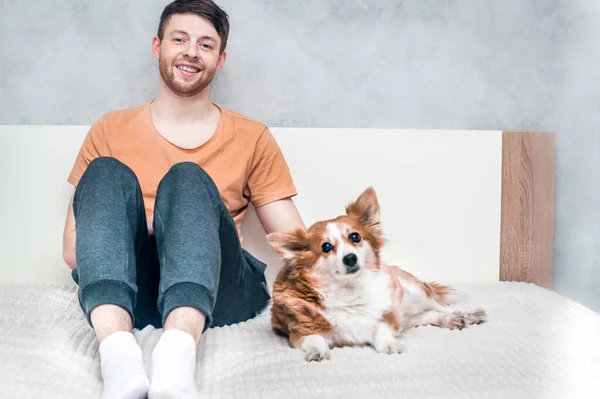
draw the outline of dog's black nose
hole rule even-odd
[[[357,261],[357,256],[354,254],[349,254],[345,256],[344,255],[343,262],[344,264],[349,267],[353,267],[356,265]]]

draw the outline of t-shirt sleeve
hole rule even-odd
[[[104,155],[104,136],[102,120],[100,120],[92,125],[82,144],[71,171],[67,179],[67,181],[76,187],[90,162],[96,158]]]
[[[296,187],[295,187],[289,167],[278,144],[269,129],[266,127],[257,142],[253,159],[250,174],[247,182],[250,193],[250,200],[255,207],[262,206],[274,201],[297,195]]]

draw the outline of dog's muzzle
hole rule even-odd
[[[354,273],[358,271],[359,267],[357,263],[357,256],[354,254],[348,254],[343,257],[343,262],[346,267],[347,273],[350,274]]]

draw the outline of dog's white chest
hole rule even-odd
[[[375,328],[382,319],[383,314],[392,307],[392,299],[389,293],[389,279],[382,274],[371,272],[352,285],[333,285],[320,293],[324,296],[325,309],[323,315],[334,327],[337,333],[331,338],[338,343],[363,344],[372,341]]]

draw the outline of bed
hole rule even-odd
[[[271,128],[287,158],[300,194],[295,200],[307,224],[341,213],[344,205],[368,186],[374,186],[381,202],[383,227],[389,242],[382,254],[388,263],[397,264],[424,279],[452,283],[469,296],[463,306],[483,306],[488,313],[488,322],[458,332],[423,326],[409,331],[401,338],[408,351],[395,355],[378,354],[369,348],[333,349],[331,361],[305,363],[303,355],[270,330],[268,309],[254,320],[232,326],[210,329],[203,335],[198,355],[197,384],[204,398],[453,398],[597,398],[600,385],[600,315],[552,290],[554,139],[552,133],[452,130]],[[61,234],[71,190],[65,179],[89,126],[0,126],[0,141],[6,153],[0,159],[0,175],[8,195],[2,195],[2,224],[0,283],[0,398],[99,398],[102,388],[96,337],[81,315],[67,268],[61,257]],[[243,224],[244,246],[268,264],[267,279],[271,283],[281,262],[267,244],[255,214],[251,208]],[[135,332],[149,367],[150,354],[162,331],[149,327]]]

